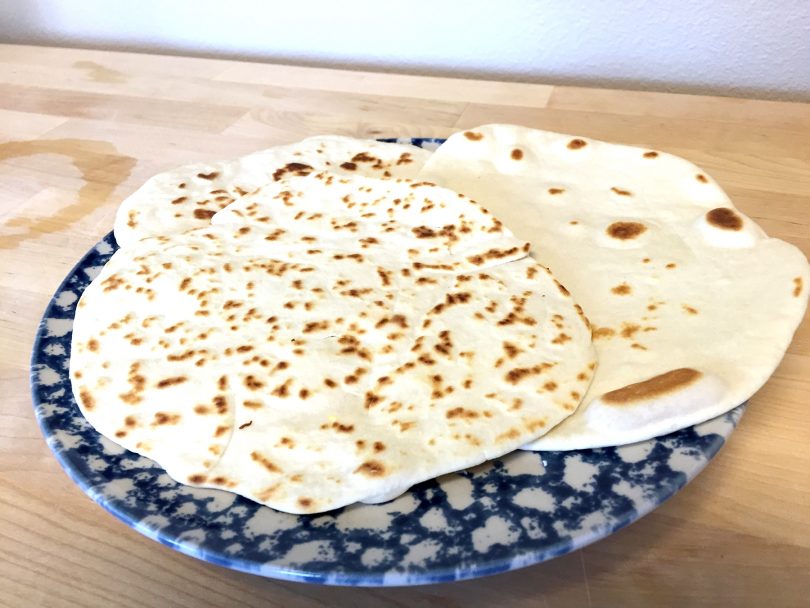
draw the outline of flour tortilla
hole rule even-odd
[[[551,432],[526,447],[531,449],[566,450],[625,444],[651,438],[710,419],[746,401],[766,382],[780,361],[807,307],[808,263],[801,251],[786,242],[768,237],[756,223],[736,209],[721,188],[705,171],[685,160],[666,153],[508,125],[487,125],[454,135],[428,160],[419,177],[465,193],[493,211],[520,237],[533,242],[533,255],[563,282],[591,320],[600,367],[580,409]]]
[[[474,465],[506,453],[543,434],[573,412],[588,387],[595,364],[588,323],[579,308],[545,268],[527,256],[527,248],[485,210],[458,194],[423,182],[350,178],[321,173],[272,182],[215,217],[211,226],[181,233],[145,238],[117,252],[80,299],[74,324],[70,370],[74,393],[84,415],[99,432],[128,449],[153,458],[176,480],[192,485],[226,489],[288,513],[317,513],[355,502],[391,499],[417,482]]]
[[[291,175],[302,175],[323,170],[338,174],[380,177],[414,177],[431,153],[415,146],[338,136],[317,136],[288,145],[274,147],[232,160],[187,165],[155,175],[120,205],[115,218],[114,233],[120,247],[127,247],[141,238],[177,232],[208,225],[214,213],[257,188]]]

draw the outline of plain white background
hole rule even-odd
[[[0,41],[245,58],[310,65],[387,70],[408,73],[485,77],[494,79],[732,95],[779,99],[810,100],[810,0],[628,0],[623,2],[592,0],[470,0],[466,1],[412,0],[401,2],[342,0],[307,0],[280,2],[247,0],[0,0]]]

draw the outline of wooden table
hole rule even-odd
[[[10,606],[374,606],[384,604],[400,606],[800,606],[810,599],[810,323],[804,322],[774,377],[756,396],[728,445],[695,481],[665,505],[632,526],[585,549],[521,571],[460,583],[397,589],[328,588],[263,579],[202,563],[148,540],[104,512],[71,483],[49,451],[34,420],[28,384],[28,360],[37,323],[53,291],[77,259],[111,227],[117,203],[155,172],[189,161],[230,157],[326,132],[358,136],[440,136],[488,122],[510,122],[669,151],[699,163],[719,181],[739,207],[773,235],[791,241],[810,255],[810,104],[548,86],[317,69],[218,60],[0,45],[0,332],[0,434],[0,603]]]

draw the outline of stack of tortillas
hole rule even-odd
[[[128,449],[151,457],[182,483],[227,489],[283,511],[314,514],[358,501],[375,502],[393,498],[415,483],[491,459],[518,448],[569,449],[633,442],[693,424],[737,406],[759,388],[780,360],[806,307],[807,262],[794,247],[767,237],[697,167],[669,155],[514,127],[490,126],[454,135],[433,154],[414,147],[337,137],[313,138],[227,162],[189,166],[158,175],[121,205],[114,230],[121,248],[81,297],[74,324],[70,371],[75,396],[85,416],[98,431]]]

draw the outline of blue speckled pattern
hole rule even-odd
[[[32,356],[31,381],[36,417],[51,449],[72,479],[98,504],[143,534],[184,553],[225,567],[281,579],[336,585],[383,586],[435,583],[472,578],[520,568],[561,555],[600,539],[651,511],[697,475],[723,444],[743,413],[744,405],[714,420],[653,440],[622,447],[564,452],[517,452],[475,468],[422,483],[394,501],[379,505],[355,505],[322,515],[302,516],[284,514],[224,491],[192,488],[173,481],[151,460],[127,451],[98,434],[83,418],[73,398],[68,373],[72,321],[79,296],[117,248],[110,233],[77,264],[54,295],[40,324]],[[432,148],[441,142],[435,139],[401,140]]]

